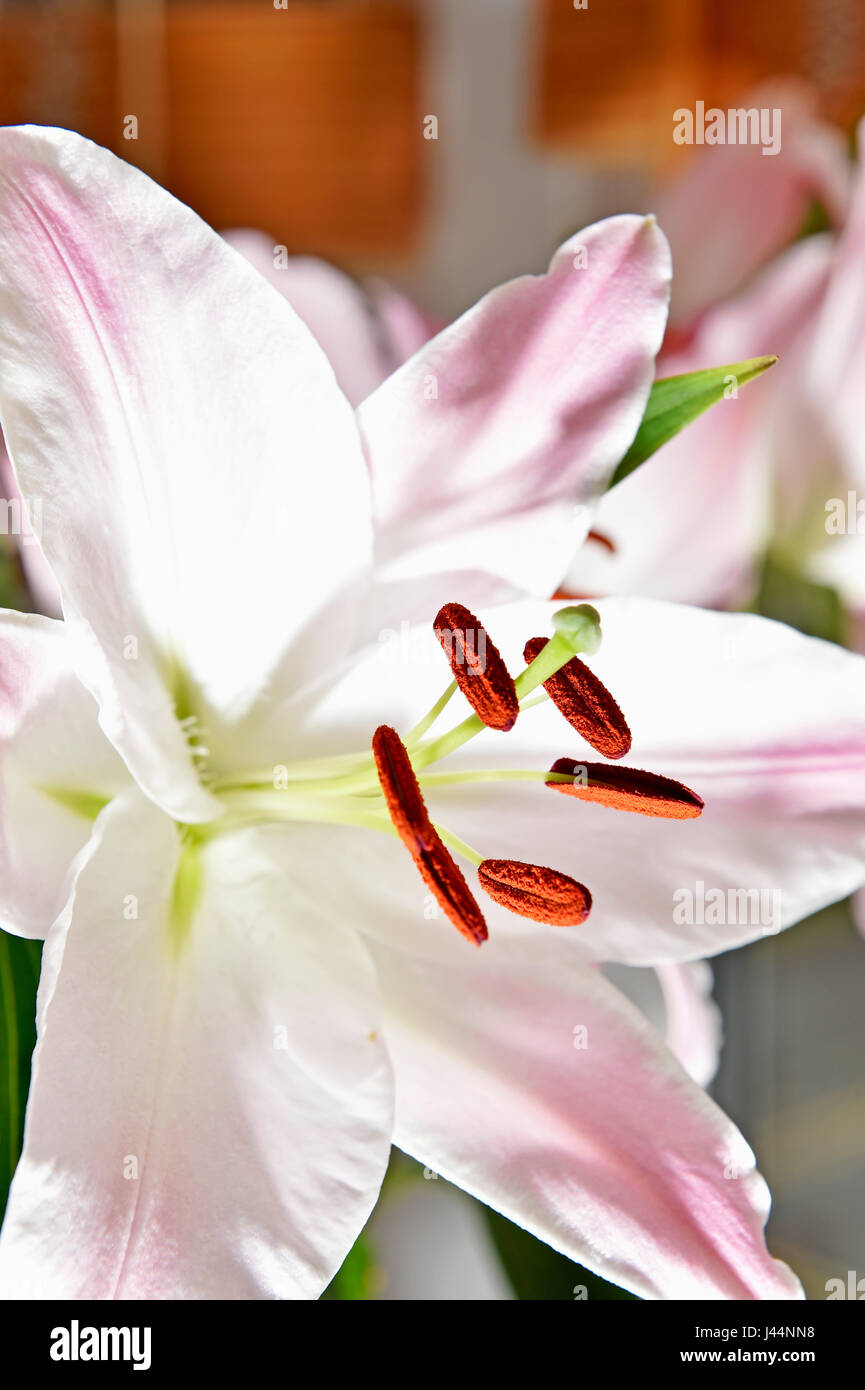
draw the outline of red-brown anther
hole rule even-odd
[[[616,700],[590,668],[575,656],[544,683],[544,689],[570,724],[594,748],[608,758],[617,759],[626,755],[631,748],[631,732]],[[532,638],[525,644],[524,657],[527,663],[533,662],[546,645],[548,638]]]
[[[379,780],[392,822],[404,844],[412,854],[431,849],[437,835],[431,823],[421,789],[414,772],[408,752],[398,734],[390,726],[380,726],[373,735],[372,748]]]
[[[435,840],[432,848],[415,856],[415,862],[424,881],[450,920],[468,940],[479,946],[488,938],[488,929],[482,913],[460,868],[435,830]]]
[[[404,844],[411,854],[422,878],[450,920],[466,938],[478,945],[487,939],[488,931],[483,915],[459,867],[442,841],[431,821],[408,752],[395,730],[387,726],[380,726],[373,735],[372,748],[379,780],[392,822]]]
[[[545,867],[509,860],[489,859],[483,861],[478,869],[478,878],[482,887],[493,900],[515,913],[533,920],[560,926],[575,925],[585,921],[591,909],[592,901],[589,889],[568,876]]]
[[[436,635],[449,661],[453,675],[461,691],[484,724],[493,729],[504,732],[512,728],[520,710],[514,682],[498,650],[477,618],[465,606],[455,603],[447,603],[439,610],[434,625]]]
[[[559,758],[549,772],[573,776],[574,782],[547,781],[546,785],[554,790],[613,808],[651,816],[675,819],[686,819],[699,817],[705,804],[695,792],[675,780],[643,770],[590,763],[579,763],[567,758]]]

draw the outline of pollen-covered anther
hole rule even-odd
[[[515,913],[533,920],[559,926],[576,925],[585,921],[592,907],[591,894],[586,887],[567,875],[545,867],[512,860],[486,859],[478,867],[478,877],[482,888],[495,901]]]
[[[432,848],[415,856],[415,861],[424,881],[449,919],[468,940],[479,946],[488,938],[488,929],[483,915],[460,868],[436,832]]]
[[[544,689],[573,728],[594,748],[608,758],[617,759],[626,755],[631,747],[631,731],[616,700],[590,668],[577,657],[573,657],[544,683]],[[525,644],[524,657],[527,663],[534,661],[546,645],[548,638],[536,637]]]
[[[415,775],[407,749],[394,729],[384,725],[378,728],[373,736],[372,747],[378,777],[391,820],[401,839],[412,854],[431,849],[437,836],[430,820],[422,792]]]
[[[477,618],[465,606],[455,603],[447,603],[439,610],[434,625],[436,635],[447,657],[459,688],[483,723],[494,730],[505,732],[512,728],[520,710],[514,682],[500,653]]]
[[[689,788],[675,780],[644,770],[591,763],[580,763],[560,757],[549,771],[569,780],[551,780],[545,784],[554,790],[615,809],[624,810],[650,816],[672,819],[687,819],[700,817],[704,806],[703,800]]]
[[[410,852],[423,880],[449,919],[468,940],[479,946],[488,936],[486,922],[463,874],[431,822],[408,752],[395,730],[387,726],[380,726],[373,735],[372,746],[379,781],[392,822],[403,843]]]

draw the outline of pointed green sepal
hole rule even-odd
[[[642,421],[632,445],[614,472],[609,487],[613,487],[625,478],[663,445],[710,407],[725,399],[735,398],[739,390],[772,366],[778,359],[773,356],[764,356],[737,363],[659,379],[654,382]]]

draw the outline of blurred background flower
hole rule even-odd
[[[577,228],[617,211],[655,211],[674,248],[674,306],[659,375],[777,352],[780,362],[726,420],[723,403],[606,496],[596,523],[600,539],[576,556],[568,587],[575,593],[636,592],[718,607],[749,607],[831,640],[865,646],[865,547],[859,526],[865,405],[860,366],[865,345],[864,198],[853,157],[852,132],[865,107],[865,13],[858,1],[637,0],[192,0],[6,0],[0,6],[0,124],[30,121],[76,128],[146,169],[232,240],[288,296],[329,354],[347,395],[359,401],[434,331],[507,277],[544,268],[554,247]],[[749,1138],[775,1197],[769,1245],[796,1268],[812,1298],[865,1259],[865,1090],[859,1033],[865,1000],[865,955],[846,904],[714,962],[714,1004],[707,967],[672,976],[617,967],[616,982],[630,991],[696,1073],[716,1097]],[[330,1292],[341,1298],[625,1298],[396,1154],[378,1210]],[[768,157],[759,144],[694,147],[675,143],[673,112],[748,105],[781,111],[781,149]],[[52,611],[52,590],[8,490],[0,594],[6,605]],[[0,1089],[8,1133],[0,1186],[13,1168],[27,1082],[27,1064]],[[35,979],[33,947],[0,936],[0,981]],[[25,1059],[32,1025],[26,1008],[14,1017]],[[844,504],[844,529],[828,528],[832,499]],[[672,489],[677,507],[660,512],[656,498]]]

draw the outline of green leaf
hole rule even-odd
[[[42,943],[11,936],[0,929],[0,1220],[5,1209],[9,1187],[21,1150],[26,1102],[29,1087],[31,1055],[36,1041],[35,1011]]]
[[[635,1295],[604,1280],[568,1259],[491,1209],[486,1209],[486,1219],[498,1254],[518,1300],[569,1301],[636,1301]]]
[[[738,390],[771,367],[778,359],[773,356],[765,356],[741,362],[660,379],[654,382],[642,421],[632,445],[616,469],[609,486],[618,484],[670,439],[710,407],[725,398],[731,386]]]

